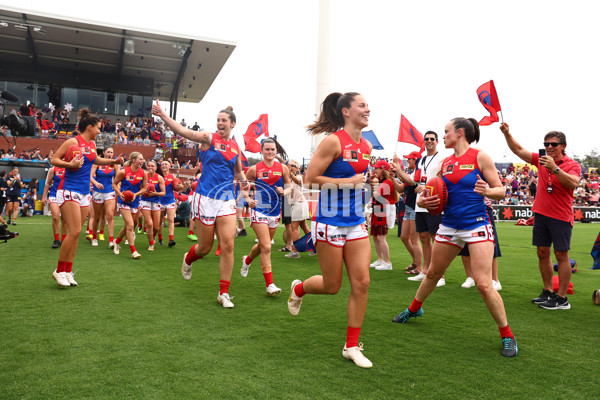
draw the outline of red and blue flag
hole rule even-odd
[[[243,137],[245,145],[245,150],[254,153],[259,153],[261,149],[260,144],[258,140],[260,136],[269,137],[268,128],[268,114],[261,114],[258,119],[250,124],[246,132]]]
[[[409,143],[419,147],[419,148],[424,149],[424,140],[423,136],[408,120],[405,116],[401,114],[401,120],[398,138],[398,142]]]
[[[482,85],[477,89],[477,93],[479,100],[486,110],[490,111],[490,116],[485,117],[479,122],[479,126],[480,125],[486,126],[499,121],[498,113],[501,109],[497,94],[493,80],[491,80]]]

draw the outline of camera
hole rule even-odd
[[[0,226],[0,244],[3,240],[5,244],[9,239],[12,239],[20,235],[16,232],[12,232],[8,231],[7,226],[8,225],[2,224]]]
[[[10,129],[13,136],[35,136],[35,126],[36,124],[35,117],[29,116],[19,116],[13,113],[5,116],[4,113],[4,102],[2,99],[14,102],[18,102],[18,97],[9,92],[0,90],[0,127],[6,126]]]

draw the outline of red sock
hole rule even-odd
[[[59,239],[59,234],[57,233],[58,234],[54,234],[54,240],[58,241]]]
[[[104,230],[100,230],[99,233],[100,234],[104,235],[102,234],[104,234]]]
[[[185,258],[185,260],[186,264],[190,265],[195,261],[201,259],[202,257],[197,255],[195,251],[195,249],[197,245],[193,245],[189,250]]]
[[[146,227],[143,228],[143,229],[144,234],[145,233],[147,232]]]
[[[133,245],[131,245],[129,246],[132,254],[135,252],[136,252],[135,246]]]
[[[95,233],[93,233],[93,239],[97,239],[97,234]]]
[[[262,274],[264,275],[265,282],[267,287],[271,284],[273,283],[272,272]]]
[[[514,339],[514,336],[508,324],[504,327],[499,327],[499,330],[502,338],[506,338],[509,337]]]
[[[173,237],[175,237],[173,235],[169,235],[169,241],[173,241]]]
[[[193,235],[194,231],[193,233],[193,229],[190,229],[188,233],[188,235]]]
[[[423,303],[424,302],[417,301],[416,298],[415,298],[412,303],[408,308],[408,310],[412,313],[414,313],[418,311],[421,307]]]
[[[303,297],[306,293],[303,288],[303,283],[305,282],[301,282],[294,287],[294,293],[299,297]]]
[[[69,273],[73,271],[72,270],[73,262],[65,262],[64,265],[65,265],[64,268],[65,272]]]
[[[58,261],[57,267],[56,270],[57,273],[64,272],[65,272],[65,262],[63,261]]]
[[[115,240],[115,244],[117,244],[117,245],[121,243],[122,242],[122,238],[118,238]]]
[[[154,242],[156,241],[152,240],[150,242],[149,240],[149,245],[152,246],[156,243]]]
[[[114,238],[113,236],[109,236],[109,242],[113,242]]]
[[[229,285],[230,287],[230,281],[222,280],[220,280],[220,290],[219,294],[221,295],[225,293],[228,293]]]
[[[252,258],[248,255],[246,258],[246,264],[249,265],[250,265],[253,260],[253,258]]]
[[[61,242],[64,242],[64,240],[66,236],[65,234],[62,234],[61,238]]]
[[[360,334],[361,328],[362,327],[352,327],[348,326],[347,331],[346,348],[349,348],[358,346],[358,339]]]
[[[163,239],[162,234],[159,234],[158,237],[158,239],[162,241]]]

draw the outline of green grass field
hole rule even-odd
[[[306,296],[299,316],[293,318],[286,309],[290,281],[319,273],[317,258],[290,259],[275,251],[272,256],[275,283],[284,290],[278,297],[266,297],[263,277],[256,260],[245,279],[239,275],[240,260],[254,242],[254,234],[236,240],[236,262],[230,291],[236,308],[227,311],[217,303],[218,281],[217,257],[212,254],[195,263],[192,281],[184,281],[180,275],[181,259],[191,244],[185,228],[176,228],[176,247],[157,246],[155,253],[148,253],[146,237],[138,235],[139,262],[131,259],[126,248],[116,257],[103,241],[97,249],[81,238],[74,266],[79,287],[62,289],[50,278],[59,253],[53,249],[49,216],[19,220],[19,237],[0,246],[2,277],[0,285],[0,399],[281,399],[597,399],[599,391],[594,365],[600,358],[600,308],[591,302],[592,290],[600,288],[600,271],[590,271],[592,259],[589,253],[600,225],[577,224],[574,229],[571,257],[578,261],[580,271],[572,276],[575,294],[568,297],[573,309],[566,311],[544,310],[529,302],[542,290],[535,249],[530,245],[532,229],[502,222],[497,226],[503,254],[500,263],[501,292],[511,326],[519,342],[519,357],[511,359],[502,358],[499,333],[476,289],[461,289],[465,276],[459,261],[453,262],[446,276],[447,286],[437,289],[424,304],[424,316],[403,325],[391,323],[392,317],[411,303],[419,283],[407,281],[403,269],[409,263],[408,254],[394,231],[388,236],[394,271],[372,271],[369,302],[360,340],[365,344],[365,355],[375,364],[371,370],[360,369],[342,357],[346,326],[345,312],[349,289],[346,279],[338,296]],[[281,235],[278,231],[274,251],[282,246]]]

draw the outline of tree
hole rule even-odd
[[[595,149],[593,149],[581,159],[578,158],[580,157],[574,156],[575,161],[579,161],[583,168],[584,167],[592,168],[596,168],[600,167],[600,153]]]

